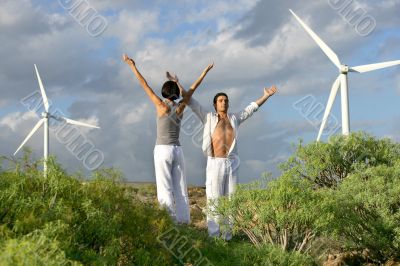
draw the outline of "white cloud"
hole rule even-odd
[[[112,20],[110,18],[108,28],[105,32],[105,36],[115,37],[120,41],[122,50],[126,50],[128,52],[133,51],[138,48],[135,46],[141,41],[144,35],[149,32],[156,31],[158,28],[157,18],[158,16],[158,11],[153,12],[147,11],[140,12],[136,11],[128,11],[122,10],[117,17]]]
[[[19,112],[11,113],[5,116],[0,119],[0,126],[5,126],[15,132],[20,131],[21,131],[20,125],[29,121],[38,120],[38,117],[36,113],[32,111],[31,111],[23,113]]]
[[[122,114],[121,121],[122,125],[134,124],[138,123],[142,121],[145,113],[150,109],[148,108],[153,108],[153,107],[146,103],[142,103],[142,104],[134,108],[132,108],[129,110],[121,110]]]
[[[11,0],[4,0],[0,9],[0,26],[4,27],[15,25],[18,21],[22,20],[24,16],[27,12],[27,8],[31,8],[31,2],[28,0],[13,1]]]

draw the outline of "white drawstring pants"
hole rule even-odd
[[[237,176],[239,160],[234,158],[218,158],[209,156],[207,160],[206,177],[206,193],[208,204],[207,224],[209,236],[216,237],[220,237],[220,227],[219,223],[227,224],[227,227],[231,227],[228,221],[219,221],[219,217],[211,213],[215,210],[216,203],[217,204],[218,197],[231,195],[234,191],[237,183]],[[231,230],[228,229],[221,233],[222,238],[229,240],[231,239]]]
[[[173,219],[178,223],[190,223],[190,216],[188,196],[183,152],[181,146],[173,145],[156,145],[154,149],[154,158],[157,192],[157,197],[160,205],[165,206]]]

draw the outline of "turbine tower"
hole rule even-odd
[[[58,121],[63,121],[68,124],[83,126],[93,128],[100,128],[95,126],[85,123],[73,120],[63,117],[59,117],[52,115],[49,111],[49,104],[43,84],[41,79],[36,65],[34,65],[39,85],[44,105],[45,111],[42,113],[42,117],[37,123],[15,152],[14,157],[18,152],[32,136],[43,124],[44,126],[44,175],[47,176],[47,163],[49,151],[49,119],[52,118]]]
[[[313,39],[332,62],[339,70],[339,75],[333,84],[331,90],[317,138],[317,141],[319,141],[326,124],[329,115],[331,110],[338,91],[339,87],[341,88],[341,102],[342,124],[342,135],[348,135],[350,131],[349,106],[348,89],[348,73],[350,72],[363,73],[388,67],[398,65],[400,64],[400,60],[371,64],[352,67],[341,63],[338,57],[332,49],[311,29],[290,9],[289,10],[292,14],[305,30]]]

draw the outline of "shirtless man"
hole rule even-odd
[[[206,180],[206,191],[207,201],[214,201],[209,207],[210,211],[207,216],[208,232],[210,236],[217,237],[221,235],[218,218],[212,214],[215,207],[216,201],[219,197],[229,195],[233,193],[237,182],[238,175],[239,159],[236,146],[239,125],[252,115],[260,106],[264,104],[269,97],[276,93],[276,86],[269,88],[264,88],[264,94],[260,98],[253,102],[242,111],[238,113],[228,113],[229,103],[228,96],[224,93],[217,93],[214,98],[213,103],[216,112],[205,112],[203,107],[193,98],[189,101],[189,106],[192,110],[200,119],[204,126],[202,147],[203,151],[207,157]],[[227,240],[231,240],[231,234],[229,229],[220,236]]]

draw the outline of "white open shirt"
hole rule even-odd
[[[212,144],[211,137],[215,130],[216,126],[218,122],[218,114],[215,112],[206,112],[205,109],[194,99],[192,97],[188,105],[192,110],[199,118],[204,126],[202,150],[206,156],[212,156],[211,144]],[[234,131],[234,139],[228,153],[228,157],[233,156],[238,156],[237,151],[236,145],[236,141],[238,134],[238,128],[240,124],[250,117],[253,113],[257,111],[259,107],[256,102],[251,102],[245,109],[240,112],[236,113],[228,113],[228,117],[230,121],[232,127]]]

